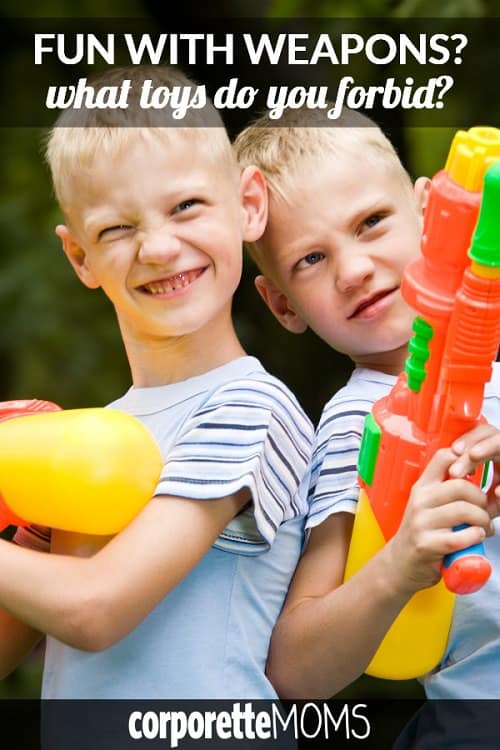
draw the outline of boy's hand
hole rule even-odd
[[[397,579],[397,586],[407,595],[412,595],[417,591],[439,582],[442,559],[445,555],[478,543],[493,532],[487,495],[465,478],[485,456],[492,459],[492,452],[496,450],[500,459],[500,433],[494,438],[491,432],[482,432],[474,437],[472,431],[467,436],[464,450],[458,459],[456,449],[442,449],[437,452],[413,487],[400,528],[388,545],[392,559],[391,567]],[[459,477],[450,477],[450,468],[458,463]],[[466,528],[453,532],[453,527],[466,523]]]
[[[487,424],[483,424],[465,434],[452,445],[452,450],[460,457],[450,466],[449,475],[456,478],[465,477],[474,472],[477,466],[491,461],[492,475],[489,479],[486,493],[488,501],[487,508],[492,519],[500,515],[500,431],[494,426]]]

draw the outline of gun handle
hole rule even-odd
[[[483,544],[479,543],[445,556],[441,571],[447,589],[457,594],[470,594],[480,589],[488,580],[492,570],[491,565],[486,557]],[[466,527],[465,524],[454,527],[454,532]]]

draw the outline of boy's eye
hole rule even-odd
[[[381,213],[376,213],[371,215],[364,221],[364,225],[368,228],[371,228],[375,226],[382,220],[383,217]]]
[[[324,253],[316,251],[309,253],[297,263],[297,268],[300,269],[309,267],[318,263],[325,258]]]
[[[190,208],[198,202],[196,199],[192,198],[181,202],[175,207],[174,212],[175,213],[183,212],[184,211]]]
[[[109,240],[115,238],[124,234],[131,230],[133,226],[120,224],[118,225],[110,226],[100,231],[98,236],[98,240],[104,239]]]

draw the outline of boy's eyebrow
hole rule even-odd
[[[85,232],[90,234],[102,228],[103,225],[114,222],[119,219],[119,212],[108,209],[106,210],[93,212],[86,216],[82,223],[83,229]]]
[[[170,188],[166,185],[164,194],[158,196],[158,200],[174,204],[188,198],[206,194],[212,186],[208,180],[201,178],[195,181],[186,179],[183,184],[182,179]],[[110,220],[112,221],[128,212],[137,210],[133,204],[128,205],[126,202],[120,206],[106,205],[93,207],[88,210],[88,214],[83,223],[83,227],[87,231],[98,228],[102,223],[106,223]]]
[[[312,251],[312,248],[319,247],[322,243],[318,240],[302,236],[297,242],[288,244],[281,247],[279,251],[280,259],[283,262],[295,261],[298,257],[302,257]]]
[[[374,213],[379,212],[382,210],[387,210],[391,207],[392,202],[386,194],[382,194],[365,202],[357,207],[354,207],[353,212],[347,218],[346,224],[353,226],[357,225],[368,216]]]
[[[390,210],[392,202],[385,193],[369,199],[353,209],[353,213],[349,213],[342,221],[343,225],[349,228],[355,227],[370,215],[377,212],[386,211]],[[302,236],[295,241],[287,244],[283,243],[279,248],[279,254],[281,262],[287,263],[305,255],[324,244],[323,237],[309,233]],[[327,239],[331,244],[331,236]],[[332,207],[332,211],[336,210]]]

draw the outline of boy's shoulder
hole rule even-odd
[[[233,401],[242,405],[247,401],[263,406],[267,405],[271,406],[280,403],[307,418],[295,395],[283,381],[268,372],[257,358],[252,356],[243,356],[209,371],[176,383],[144,388],[130,388],[124,395],[110,403],[108,407],[120,409],[124,407],[133,413],[152,413],[160,407],[164,408],[179,402],[183,403],[195,398],[199,403]]]
[[[255,407],[274,409],[281,409],[295,417],[299,417],[304,421],[304,425],[310,425],[312,430],[312,424],[294,393],[281,379],[267,371],[257,358],[251,357],[244,357],[250,366],[240,373],[239,377],[221,380],[207,396],[207,400],[243,404],[248,400]]]
[[[186,434],[196,434],[204,443],[215,437],[217,429],[221,431],[220,440],[236,444],[248,441],[251,432],[263,435],[272,423],[306,454],[312,445],[314,430],[312,423],[292,391],[278,378],[267,372],[259,360],[251,356],[243,356],[212,370],[180,382],[156,387],[142,388],[132,388],[121,398],[113,402],[109,406],[132,414],[143,420],[161,439],[166,452]]]
[[[282,380],[268,372],[257,358],[247,357],[250,367],[238,377],[222,381],[210,391],[206,395],[194,414],[194,423],[206,422],[211,419],[219,424],[226,423],[225,438],[236,442],[249,440],[252,430],[254,435],[267,434],[266,443],[270,443],[268,448],[278,452],[289,453],[288,458],[300,463],[301,458],[308,464],[311,455],[314,438],[314,427],[311,420],[292,391]]]
[[[366,368],[356,368],[345,385],[335,392],[324,407],[318,425],[318,431],[330,424],[335,420],[346,419],[364,418],[371,409],[374,402],[388,393],[396,381],[396,377],[382,372]]]
[[[317,429],[318,434],[334,431],[333,424],[338,425],[342,422],[362,421],[377,400],[388,393],[397,380],[396,376],[366,368],[356,368],[345,385],[335,392],[323,408]],[[485,386],[485,411],[489,421],[500,424],[500,362],[493,362],[491,380]]]

